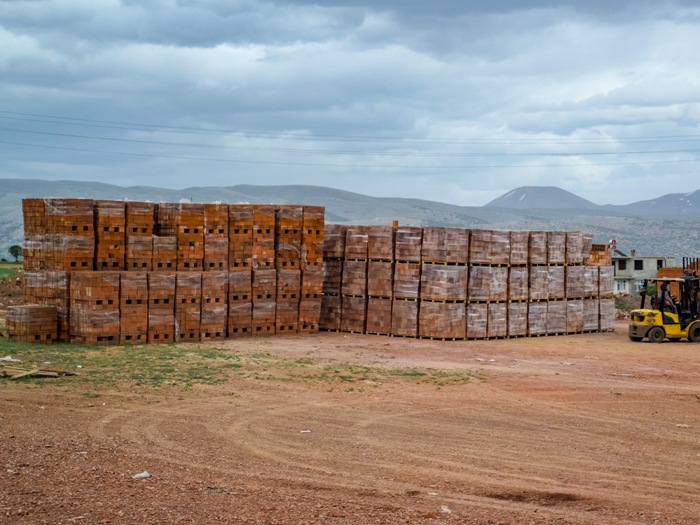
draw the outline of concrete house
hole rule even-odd
[[[631,250],[629,255],[618,249],[612,249],[612,260],[614,268],[614,294],[636,294],[640,292],[645,279],[656,278],[658,269],[675,266],[675,258],[662,256],[641,256],[637,255],[635,250]]]

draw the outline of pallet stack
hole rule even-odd
[[[63,342],[70,342],[70,280],[72,273],[65,271],[25,271],[24,280],[23,299],[26,304],[45,305],[55,307],[57,314],[57,340]]]
[[[204,253],[203,266],[206,271],[227,271],[229,264],[229,209],[227,204],[204,204]]]
[[[152,269],[155,271],[175,271],[177,267],[177,237],[174,235],[154,235],[152,238]]]
[[[64,271],[93,270],[95,253],[94,210],[93,200],[69,199],[25,199],[23,207],[24,222],[28,227],[25,232],[24,253],[25,271]]]
[[[124,202],[99,200],[95,202],[94,210],[95,218],[95,269],[99,271],[119,271],[125,269],[126,240],[126,207]]]
[[[70,341],[86,344],[118,344],[120,340],[121,325],[120,320],[120,272],[100,271],[92,272],[75,272],[71,275],[70,286]]]
[[[52,343],[58,341],[58,327],[57,310],[55,307],[42,305],[18,305],[20,306],[9,306],[7,313],[8,336],[10,341],[32,343]]]
[[[253,289],[252,282],[252,270],[248,267],[247,269],[238,267],[235,271],[229,271],[228,276],[228,301],[227,334],[229,338],[252,336]]]
[[[166,271],[171,272],[177,270],[177,230],[178,226],[177,221],[179,204],[173,203],[159,203],[154,206],[153,230],[152,241],[152,255],[151,268],[155,271]]]
[[[253,258],[253,218],[254,214],[252,206],[240,204],[233,204],[229,206],[229,241],[228,268],[230,271],[245,270],[251,270]]]
[[[148,284],[147,294],[148,298],[148,343],[170,343],[176,341],[176,330],[175,307],[177,276],[177,272],[150,272],[147,274]]]
[[[323,207],[131,202],[54,199],[29,199],[24,201],[27,284],[24,291],[27,302],[57,307],[57,339],[103,344],[213,340],[250,335],[318,332],[323,286],[324,211]],[[66,249],[84,245],[85,251]]]
[[[148,338],[149,311],[148,300],[148,272],[141,272],[126,271],[121,273],[120,286],[120,344],[142,344],[147,342]]]
[[[208,271],[202,273],[200,337],[202,341],[222,340],[226,338],[227,332],[227,322],[228,314],[227,301],[229,273],[225,271]]]
[[[277,277],[277,271],[273,268],[261,268],[252,270],[252,336],[271,335],[275,333],[276,309]]]
[[[544,232],[469,230],[453,228],[434,228],[328,225],[326,231],[324,267],[325,274],[321,329],[329,330],[439,339],[486,339],[575,333],[613,329],[612,267],[589,265],[592,236],[579,232]]]
[[[175,342],[198,342],[200,339],[201,315],[202,277],[202,272],[184,271],[177,271],[176,276],[175,311]]]
[[[323,258],[324,222],[325,208],[316,206],[308,206],[303,208],[300,262],[301,277],[298,325],[298,332],[303,333],[314,333],[318,332],[323,290]]]
[[[275,230],[277,211],[275,206],[269,205],[254,205],[252,219],[253,223],[252,232],[253,237],[252,248],[252,269],[275,269]]]
[[[202,271],[204,262],[204,236],[205,224],[204,205],[200,204],[179,204],[176,214],[177,230],[177,271]]]
[[[153,264],[153,240],[155,213],[155,204],[151,203],[133,202],[126,202],[126,245],[125,268],[130,271],[151,271]]]

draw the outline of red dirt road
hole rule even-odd
[[[307,337],[279,337],[222,343],[233,351],[365,365],[382,369],[432,369],[465,378],[461,381],[407,374],[352,382],[306,379],[281,367],[258,379],[232,369],[225,384],[144,389],[106,387],[89,395],[78,388],[0,380],[0,524],[131,524],[135,523],[330,524],[462,523],[489,524],[700,524],[700,345],[685,343],[630,343],[623,323],[612,333],[490,341],[442,342],[330,333]],[[131,476],[147,470],[152,476],[138,481]]]

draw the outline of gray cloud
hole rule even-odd
[[[697,167],[700,111],[699,10],[694,2],[589,2],[544,0],[479,2],[365,1],[162,0],[134,1],[85,0],[69,2],[0,2],[0,177],[77,179],[177,187],[226,184],[321,184],[370,194],[428,198],[462,204],[481,204],[518,185],[559,185],[598,203],[622,203],[655,196],[661,191],[686,191]]]

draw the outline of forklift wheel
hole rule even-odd
[[[690,327],[688,331],[688,339],[692,342],[700,342],[700,323],[698,322],[694,322]]]
[[[647,335],[649,341],[655,343],[662,343],[665,337],[665,332],[662,327],[657,326],[650,329]],[[698,327],[698,337],[700,337],[700,324]]]

